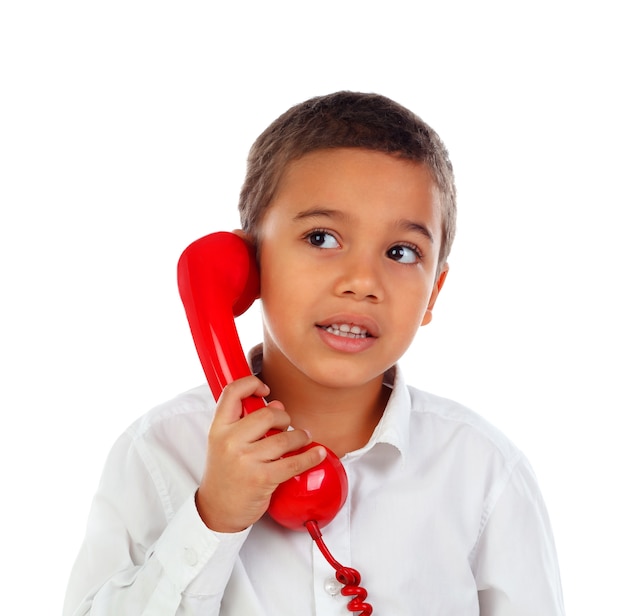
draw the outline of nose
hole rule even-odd
[[[378,303],[384,299],[383,276],[380,263],[374,256],[362,251],[360,252],[355,251],[344,256],[340,265],[335,288],[336,293],[344,297],[351,297],[356,300],[366,300]]]

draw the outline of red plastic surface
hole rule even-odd
[[[220,232],[208,235],[192,243],[181,255],[178,266],[178,280],[179,290],[196,348],[209,385],[216,400],[228,383],[250,374],[250,370],[241,346],[233,318],[246,311],[259,295],[259,279],[253,247],[235,234]],[[268,512],[277,523],[294,530],[306,531],[305,523],[313,519],[322,527],[329,523],[344,504],[347,494],[347,479],[345,471],[336,455],[327,449],[328,455],[318,466],[280,485],[274,493]],[[264,400],[253,397],[243,401],[244,414],[263,408]],[[312,442],[307,448],[318,445]]]

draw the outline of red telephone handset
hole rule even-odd
[[[191,244],[181,255],[178,266],[178,279],[179,289],[197,351],[211,389],[216,401],[227,383],[251,374],[241,346],[233,319],[247,310],[259,295],[259,278],[252,246],[233,233],[219,232],[204,237]],[[347,494],[347,479],[345,471],[336,455],[328,449],[327,457],[317,466],[280,485],[274,493],[268,511],[269,515],[280,524],[294,530],[306,531],[305,523],[314,519],[321,528],[329,523],[344,504]],[[243,400],[244,414],[257,410],[265,404],[261,398],[251,397]],[[318,445],[312,442],[307,448]]]
[[[233,319],[247,310],[258,297],[260,290],[259,277],[253,247],[234,233],[218,232],[203,237],[190,244],[181,255],[178,265],[178,286],[198,355],[214,398],[218,399],[224,387],[231,382],[251,373],[242,349]],[[356,570],[344,567],[333,558],[323,542],[320,530],[333,519],[346,500],[348,483],[345,470],[335,454],[327,448],[327,456],[319,465],[279,485],[272,497],[268,512],[275,521],[290,529],[309,532],[328,561],[337,571],[336,577],[345,587],[341,593],[355,596],[347,606],[352,611],[364,610],[360,614],[371,614],[372,606],[363,602],[368,593],[359,586],[361,576]],[[249,397],[242,402],[244,415],[263,407],[265,403],[260,397]],[[312,442],[307,448],[318,445]]]

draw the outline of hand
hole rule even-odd
[[[319,464],[326,455],[326,450],[320,446],[295,455],[283,458],[285,454],[299,449],[311,443],[311,436],[304,430],[287,430],[291,419],[280,402],[273,401],[266,407],[241,418],[242,400],[252,395],[267,396],[270,389],[253,375],[235,381],[225,388],[218,402],[214,419],[208,437],[208,447],[205,471],[196,496],[196,506],[201,517],[207,526],[216,532],[238,532],[256,522],[267,510],[273,492],[279,484]],[[279,429],[279,433],[264,437],[272,429]]]

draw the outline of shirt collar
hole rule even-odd
[[[400,454],[404,464],[408,451],[409,427],[411,403],[408,389],[399,366],[395,365],[385,372],[383,382],[385,386],[392,389],[385,411],[367,444],[359,450],[346,454],[346,459],[359,457],[364,454],[378,444],[387,444],[393,446]],[[261,373],[262,363],[262,344],[258,344],[249,351],[248,360],[253,373],[257,375]]]
[[[345,455],[347,459],[359,457],[367,452],[378,444],[387,444],[395,448],[401,456],[403,464],[406,460],[409,443],[409,428],[411,404],[410,395],[399,366],[395,365],[384,374],[384,386],[390,387],[392,391],[383,414],[368,443],[363,448]]]

